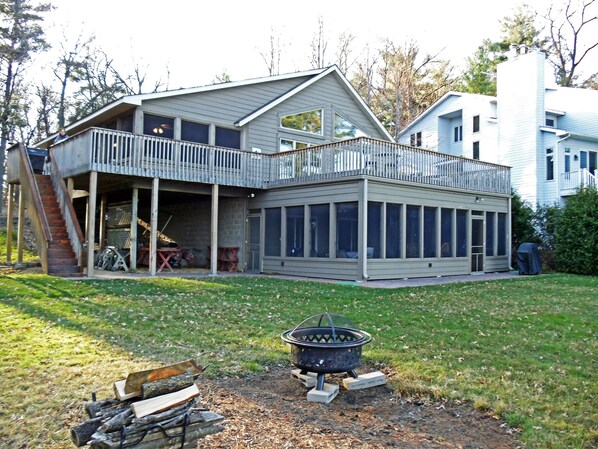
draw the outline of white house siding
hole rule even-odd
[[[557,118],[557,128],[571,132],[587,135],[596,135],[598,124],[598,90],[573,88],[566,88],[560,87],[556,89],[550,89],[546,91],[545,104],[547,109],[565,112],[566,114]]]
[[[545,109],[544,100],[544,76],[545,58],[543,54],[532,52],[499,65],[497,75],[497,91],[499,100],[497,112],[498,118],[498,140],[500,144],[500,159],[498,163],[512,167],[511,174],[512,183],[523,198],[534,204],[538,201],[538,190],[542,175],[538,172],[545,154],[545,150],[541,145],[541,137],[539,128],[544,122]]]

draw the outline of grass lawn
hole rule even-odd
[[[192,358],[209,367],[204,376],[218,376],[259,371],[266,365],[289,362],[289,349],[279,338],[280,333],[310,316],[326,310],[343,315],[373,335],[373,342],[364,348],[364,363],[383,363],[395,369],[394,386],[406,394],[422,394],[470,401],[477,407],[490,410],[520,430],[519,439],[526,448],[589,448],[598,446],[598,383],[597,378],[598,278],[567,275],[546,275],[488,282],[476,282],[392,290],[254,277],[186,279],[98,280],[64,280],[44,275],[0,275],[0,392],[0,447],[70,448],[69,428],[83,419],[82,406],[94,390],[100,399],[112,395],[111,384],[131,371]]]

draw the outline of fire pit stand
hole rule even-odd
[[[291,360],[294,365],[301,370],[302,375],[312,372],[317,374],[317,381],[316,390],[320,391],[324,390],[325,377],[327,373],[346,373],[353,378],[358,378],[355,369],[361,362],[362,347],[371,341],[371,335],[364,331],[357,329],[354,323],[339,315],[331,314],[327,312],[310,317],[294,328],[286,331],[281,336],[282,340],[291,345]]]

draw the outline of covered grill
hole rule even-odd
[[[301,370],[301,374],[312,372],[317,374],[317,390],[323,390],[325,373],[338,373],[347,372],[351,377],[358,378],[355,369],[361,362],[362,346],[371,341],[371,335],[364,331],[358,329],[354,323],[344,317],[326,312],[321,314],[315,315],[305,320],[294,328],[286,331],[281,336],[282,340],[291,345],[291,360],[294,365]]]

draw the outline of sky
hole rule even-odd
[[[65,34],[72,42],[79,34],[96,36],[96,43],[125,71],[136,64],[145,69],[151,79],[166,78],[167,68],[170,72],[169,89],[210,84],[225,71],[233,81],[268,76],[267,66],[260,54],[269,52],[271,35],[280,35],[283,52],[281,56],[280,74],[310,69],[310,42],[317,31],[319,17],[323,21],[325,38],[328,42],[328,53],[331,57],[340,33],[350,33],[356,36],[354,56],[360,53],[368,43],[372,49],[380,48],[381,39],[388,38],[400,45],[412,40],[419,45],[421,53],[440,54],[441,58],[451,60],[455,66],[463,66],[465,58],[473,54],[484,38],[498,39],[500,35],[499,19],[510,15],[523,0],[413,0],[330,0],[285,2],[270,0],[209,0],[51,0],[56,9],[46,15],[45,26],[49,42],[63,42]],[[38,67],[46,67],[53,57],[51,52],[38,58]],[[534,0],[533,5],[536,10],[546,9],[549,0]]]

